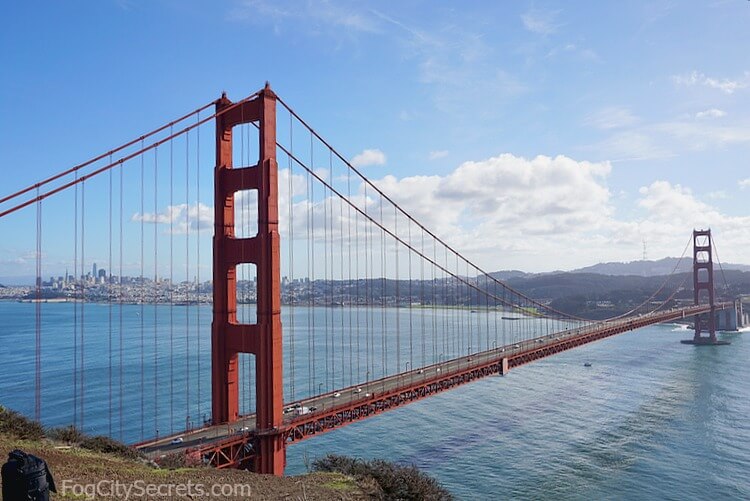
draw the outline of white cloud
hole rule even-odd
[[[738,184],[741,189],[745,189],[750,188],[750,178],[745,178],[745,179],[738,181]]]
[[[554,58],[561,55],[567,54],[576,56],[584,60],[595,61],[599,61],[600,59],[598,54],[592,49],[584,47],[580,47],[579,45],[573,43],[569,43],[564,45],[552,48],[547,54],[545,58]]]
[[[608,158],[613,162],[628,161],[637,161],[671,157],[674,153],[658,144],[654,137],[646,131],[641,132],[637,130],[623,130],[595,144],[583,147],[583,150],[598,152]]]
[[[354,156],[351,161],[351,164],[356,167],[362,167],[374,165],[384,165],[386,162],[386,156],[380,149],[366,149]]]
[[[174,234],[180,234],[193,233],[200,229],[203,230],[212,229],[213,223],[213,208],[201,203],[197,203],[190,205],[186,204],[172,205],[166,207],[162,212],[156,213],[136,213],[130,218],[134,222],[138,222],[153,223],[165,225],[170,225]]]
[[[612,210],[610,203],[611,195],[604,181],[612,168],[608,163],[594,163],[574,160],[564,156],[550,157],[543,156],[527,159],[509,154],[504,154],[481,161],[465,162],[447,176],[414,176],[398,179],[391,175],[375,182],[380,188],[428,228],[446,239],[457,248],[488,266],[509,266],[505,260],[501,265],[498,256],[524,263],[528,267],[542,255],[556,254],[563,238],[572,249],[587,234],[605,227]],[[515,255],[505,257],[506,251]]]
[[[447,157],[450,151],[446,150],[435,150],[428,153],[429,160],[435,160]]]
[[[320,2],[299,2],[292,0],[244,0],[233,7],[228,14],[228,19],[238,21],[265,22],[269,20],[277,23],[281,21],[291,19],[305,23],[306,29],[319,33],[323,31],[329,34],[335,34],[337,30],[321,30],[319,25],[330,26],[352,32],[360,32],[373,33],[378,31],[377,24],[373,18],[366,12],[352,8],[347,4],[326,1]]]
[[[556,23],[556,19],[559,11],[544,10],[536,9],[532,9],[521,15],[521,19],[525,28],[529,31],[539,34],[546,35],[554,33],[559,27]]]
[[[726,112],[722,110],[714,108],[712,108],[696,113],[695,118],[697,119],[701,119],[720,118],[726,116]]]
[[[726,94],[732,94],[738,90],[746,88],[750,83],[750,72],[745,72],[741,77],[734,79],[719,79],[708,76],[701,72],[695,71],[682,75],[676,75],[672,77],[675,84],[683,86],[703,86],[719,90]]]
[[[632,125],[636,123],[637,119],[628,108],[620,106],[610,106],[590,114],[584,119],[584,123],[597,128],[606,130],[611,129],[620,128]]]
[[[722,190],[717,190],[719,191],[713,191],[706,194],[707,198],[714,200],[725,200],[729,198],[729,196],[726,192]]]
[[[696,198],[689,188],[663,181],[656,181],[639,189],[640,198],[638,204],[645,212],[645,216],[640,225],[642,232],[648,236],[650,247],[654,249],[656,255],[674,255],[680,241],[686,241],[690,230],[697,228],[711,228],[721,250],[721,258],[726,262],[747,262],[745,250],[750,244],[750,216],[730,216],[722,213],[716,208]]]
[[[704,151],[718,148],[720,149],[737,144],[750,143],[750,126],[739,122],[733,123],[711,120],[694,120],[689,115],[680,119],[640,125],[616,131],[610,136],[596,143],[581,147],[585,151],[594,151],[613,162],[631,160],[641,160],[672,157],[680,153],[692,151]]]

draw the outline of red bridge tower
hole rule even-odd
[[[718,345],[729,344],[729,341],[719,341],[716,337],[716,318],[714,284],[712,243],[711,230],[693,230],[693,255],[694,305],[706,304],[710,305],[710,312],[701,314],[695,315],[694,326],[695,332],[693,340],[685,340],[681,343],[699,345]],[[708,336],[703,336],[701,332],[707,332]]]
[[[212,397],[212,419],[214,424],[231,423],[239,418],[238,353],[248,353],[256,356],[256,459],[255,470],[260,473],[283,475],[285,463],[285,444],[281,429],[283,424],[282,361],[282,331],[280,311],[280,239],[278,229],[278,169],[276,157],[276,96],[267,84],[258,96],[245,102],[233,103],[223,95],[216,105],[217,112],[232,107],[218,116],[216,124],[215,223],[213,247]],[[236,288],[236,266],[243,263],[254,263],[257,268],[257,324],[238,324],[237,319]],[[232,128],[238,124],[257,122],[259,127],[259,159],[257,165],[234,168],[232,154]],[[250,238],[235,238],[235,192],[252,189],[257,190],[258,210],[258,234]]]

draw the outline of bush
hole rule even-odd
[[[76,444],[82,442],[85,437],[82,432],[73,425],[69,425],[69,426],[53,428],[47,430],[46,435],[50,439],[71,444]]]
[[[336,472],[366,480],[371,479],[375,481],[382,491],[382,499],[413,500],[453,500],[452,495],[434,479],[421,471],[414,465],[399,465],[383,460],[366,461],[337,455],[328,455],[313,462],[313,471]]]
[[[44,437],[44,429],[41,424],[36,421],[30,419],[15,411],[0,406],[0,433],[6,434],[24,440],[38,440]]]
[[[80,447],[86,449],[91,450],[96,452],[109,453],[122,457],[132,459],[140,457],[137,451],[120,442],[105,436],[94,436],[92,437],[84,437],[80,443]]]
[[[194,468],[205,466],[199,457],[190,456],[183,452],[176,452],[167,454],[155,460],[155,462],[160,468],[167,469]]]

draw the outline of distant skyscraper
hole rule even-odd
[[[98,278],[106,278],[106,270],[104,269],[99,269],[98,272]]]
[[[97,267],[96,263],[93,263],[92,274],[93,277],[97,277]]]

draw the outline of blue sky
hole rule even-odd
[[[274,89],[335,146],[429,226],[488,269],[567,270],[600,261],[639,259],[645,238],[649,259],[680,254],[693,227],[712,226],[723,261],[750,262],[750,99],[750,3],[745,0],[617,2],[447,2],[419,1],[383,2],[238,0],[225,2],[104,0],[84,2],[5,2],[0,9],[4,26],[0,33],[0,177],[3,195],[104,151],[216,97],[225,89],[233,99],[249,94],[269,79]],[[33,266],[26,257],[35,244],[18,223],[3,222],[0,249],[0,277]]]

